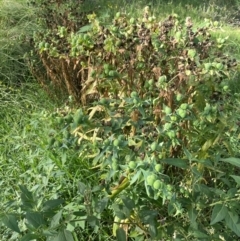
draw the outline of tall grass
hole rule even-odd
[[[33,30],[37,28],[34,16],[34,12],[32,10],[28,5],[26,0],[0,0],[0,23],[1,27],[0,32],[0,80],[10,84],[23,82],[27,80],[29,75],[28,68],[24,60],[24,55],[26,51],[30,51],[30,47],[29,42],[33,33]]]

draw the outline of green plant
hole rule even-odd
[[[23,0],[15,1],[11,1],[0,0],[0,22],[1,26],[0,35],[0,52],[1,56],[0,65],[0,79],[6,83],[11,85],[15,84],[19,87],[21,83],[29,80],[30,73],[26,62],[24,58],[25,53],[31,50],[31,46],[29,42],[32,36],[33,29],[36,29],[36,23],[34,20],[32,8],[27,5],[27,1]]]
[[[109,208],[114,210],[114,218],[120,223],[124,223],[128,231],[125,230],[125,235],[155,239],[176,237],[181,240],[193,240],[197,239],[212,240],[220,240],[223,236],[225,240],[239,235],[239,228],[237,224],[238,216],[232,213],[237,212],[236,205],[239,199],[239,194],[236,188],[238,176],[237,170],[239,159],[227,159],[222,157],[235,154],[230,151],[229,155],[223,146],[229,147],[227,135],[220,132],[222,127],[225,131],[230,122],[227,110],[218,117],[222,120],[228,118],[228,123],[215,125],[216,112],[208,105],[197,115],[186,114],[185,116],[177,115],[177,119],[173,118],[176,114],[171,112],[164,120],[170,120],[163,126],[157,125],[151,104],[152,100],[138,98],[137,104],[133,103],[137,94],[131,93],[132,98],[114,99],[101,101],[88,110],[89,122],[82,121],[74,132],[79,138],[81,156],[89,160],[95,168],[100,170],[102,174],[99,181],[104,184],[105,194],[113,203],[109,202]],[[201,125],[190,125],[188,131],[184,131],[185,140],[181,141],[175,130],[182,125],[184,119],[190,122],[198,122],[199,116],[202,116]],[[171,156],[175,143],[181,143],[182,150],[176,157]],[[188,110],[189,106],[181,103],[179,110]],[[122,225],[114,223],[114,230],[121,229]],[[222,229],[221,224],[223,220],[229,229]],[[221,163],[229,163],[234,166],[226,166]],[[161,225],[157,220],[164,220]],[[230,133],[235,124],[228,131]],[[174,223],[174,229],[170,228]]]
[[[62,41],[57,52],[53,53],[54,39],[44,42],[47,36],[43,30],[43,39],[36,37],[35,41],[44,41],[43,46],[37,46],[39,53],[48,56],[47,62],[56,65],[62,62],[72,70],[66,63],[73,61],[79,64],[76,68],[84,69],[85,75],[80,89],[82,101],[87,105],[75,110],[71,97],[79,97],[79,89],[71,96],[64,107],[56,110],[48,109],[48,99],[44,104],[47,110],[35,109],[32,101],[16,101],[22,96],[4,86],[1,95],[3,107],[10,108],[15,118],[10,114],[5,116],[1,123],[5,128],[2,132],[5,136],[1,145],[1,183],[4,194],[1,198],[1,222],[10,229],[1,229],[2,239],[29,240],[34,238],[38,240],[206,240],[238,240],[240,235],[239,216],[239,159],[229,156],[238,156],[239,148],[238,111],[239,94],[232,95],[229,80],[232,76],[232,70],[236,71],[237,62],[224,55],[223,48],[228,41],[225,37],[218,37],[214,42],[210,35],[210,30],[216,27],[214,22],[206,21],[204,27],[194,28],[189,18],[183,24],[175,14],[159,24],[146,7],[142,19],[117,13],[112,25],[105,26],[97,20],[95,14],[87,16],[92,25],[80,29],[80,33],[68,34],[66,26],[59,26],[55,31]],[[64,46],[68,48],[69,57],[62,51]],[[24,114],[19,117],[17,111],[18,107]],[[8,103],[9,96],[17,98]],[[29,112],[24,108],[30,105]]]

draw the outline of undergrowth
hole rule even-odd
[[[0,185],[2,192],[0,200],[1,240],[62,240],[66,241],[87,240],[210,240],[238,240],[240,236],[239,213],[240,158],[239,153],[239,55],[238,38],[226,24],[237,1],[232,1],[226,6],[223,1],[209,1],[201,4],[197,1],[172,2],[166,1],[129,1],[125,4],[121,1],[101,1],[85,2],[84,11],[74,12],[77,8],[70,4],[61,5],[62,1],[52,5],[54,1],[32,1],[28,8],[25,1],[2,1],[0,19],[3,26],[0,39],[3,44],[1,50],[3,54],[1,69],[0,100]],[[58,102],[53,101],[29,76],[31,71],[52,97],[60,97]],[[51,14],[53,10],[65,14],[70,8],[73,13],[68,22]],[[42,20],[41,25],[35,21],[29,26],[35,9],[39,11],[36,20]],[[21,27],[25,43],[21,45],[18,37]],[[76,22],[74,16],[80,13],[85,22]],[[54,80],[62,91],[54,94]],[[33,50],[29,56],[22,57],[26,50]],[[10,8],[17,5],[18,15]],[[81,74],[82,81],[76,82]],[[80,98],[85,105],[79,105]],[[147,3],[149,7],[142,9]]]

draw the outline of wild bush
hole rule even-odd
[[[76,34],[64,26],[57,28],[55,36],[49,38],[45,35],[35,38],[42,61],[47,60],[47,67],[51,80],[61,84],[59,75],[63,77],[63,85],[75,99],[85,105],[74,113],[58,119],[65,124],[63,139],[63,144],[74,140],[69,131],[78,139],[76,150],[80,159],[88,163],[98,176],[98,183],[92,185],[81,178],[72,185],[79,190],[76,197],[65,206],[58,206],[59,201],[53,200],[38,204],[31,192],[21,186],[21,205],[15,205],[13,209],[21,208],[23,215],[19,217],[10,212],[6,213],[3,220],[6,226],[19,233],[18,222],[26,223],[28,233],[23,234],[30,237],[38,232],[39,237],[57,240],[81,240],[81,231],[87,229],[93,233],[104,232],[108,238],[120,240],[211,240],[237,240],[240,235],[239,214],[239,160],[229,144],[229,138],[238,128],[235,114],[234,98],[228,88],[228,79],[238,62],[223,54],[222,47],[226,39],[212,39],[209,30],[218,23],[207,22],[205,27],[195,28],[189,17],[183,24],[174,14],[162,22],[156,22],[155,17],[150,15],[149,9],[145,7],[143,16],[138,19],[129,18],[125,15],[118,13],[110,26],[102,26],[93,13],[88,16],[90,24],[81,28]],[[50,138],[49,147],[56,147],[60,142]],[[27,210],[26,197],[35,204]],[[50,203],[49,216],[43,216]],[[35,206],[39,207],[37,214],[33,212]],[[108,228],[112,224],[112,233]],[[107,224],[106,233],[103,226]],[[55,42],[57,34],[59,41]]]
[[[228,75],[228,71],[232,66],[236,65],[236,61],[231,61],[219,51],[226,39],[218,39],[214,43],[209,32],[210,23],[206,23],[206,27],[194,29],[191,19],[187,18],[184,25],[176,16],[171,16],[163,22],[157,22],[154,16],[150,15],[148,8],[146,8],[142,17],[138,19],[130,18],[118,13],[110,26],[101,26],[95,14],[88,15],[88,19],[80,20],[76,23],[71,20],[63,25],[59,22],[52,21],[48,27],[49,31],[36,34],[35,39],[36,48],[51,80],[65,89],[78,101],[86,102],[87,96],[98,98],[102,96],[127,96],[135,89],[141,96],[150,92],[154,96],[159,95],[158,85],[165,81],[172,89],[162,90],[160,95],[169,96],[167,105],[173,109],[172,94],[181,94],[181,89],[186,89],[189,96],[196,95],[194,86],[200,82],[206,86],[205,79],[209,79],[207,84],[209,88],[205,94],[210,95],[224,85],[224,78]],[[219,85],[211,83],[217,81]],[[90,21],[89,25],[85,24]]]

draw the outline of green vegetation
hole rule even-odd
[[[238,240],[240,236],[239,211],[240,160],[239,149],[240,92],[239,77],[239,45],[238,28],[231,23],[234,18],[237,22],[236,8],[240,6],[238,1],[209,1],[201,3],[197,1],[122,1],[99,0],[85,1],[12,1],[0,0],[0,52],[2,57],[0,61],[0,185],[2,192],[0,200],[0,235],[2,241],[11,240],[75,241],[80,240],[166,240],[207,241]]]

